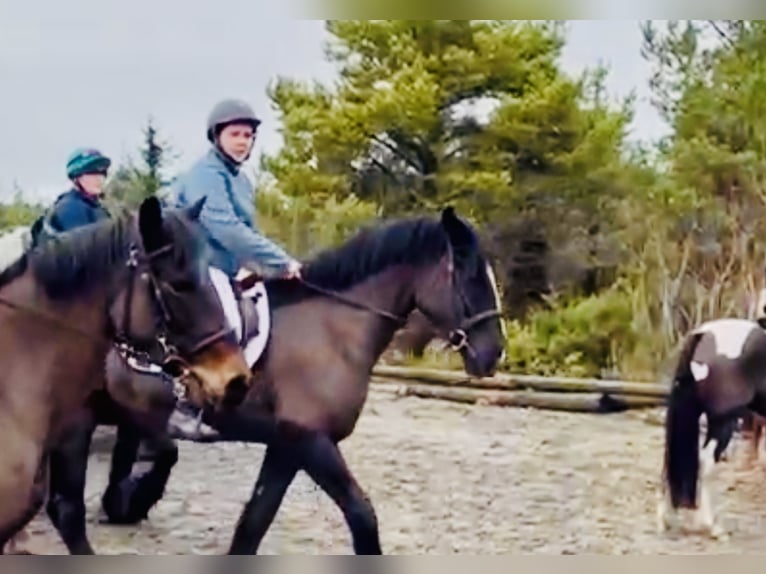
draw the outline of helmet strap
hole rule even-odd
[[[98,194],[93,194],[84,189],[79,181],[80,176],[86,174],[81,174],[72,179],[73,185],[76,190],[81,193],[89,197],[99,197],[103,195],[103,191]]]

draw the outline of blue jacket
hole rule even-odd
[[[110,217],[109,213],[96,198],[91,197],[80,191],[73,188],[58,197],[51,208],[38,218],[31,227],[32,242],[35,246],[45,239],[53,237],[76,228],[96,222]]]
[[[108,218],[110,214],[97,199],[75,189],[73,189],[59,196],[53,206],[49,221],[50,225],[58,232],[63,232]]]
[[[293,259],[280,247],[260,233],[255,221],[254,188],[247,176],[240,171],[237,165],[230,161],[215,148],[211,150],[173,183],[171,193],[175,196],[174,201],[180,206],[189,206],[204,196],[208,196],[200,216],[200,222],[206,233],[212,250],[212,264],[233,278],[242,267],[268,274],[281,273]]]

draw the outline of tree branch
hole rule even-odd
[[[731,48],[735,43],[733,39],[718,25],[717,21],[713,20],[707,20],[707,22],[717,33],[720,37],[728,43]]]
[[[381,145],[386,148],[393,153],[398,157],[403,160],[411,167],[415,169],[419,172],[421,172],[420,166],[418,166],[416,162],[405,154],[398,148],[376,135],[372,134],[368,134],[368,137],[377,143]]]

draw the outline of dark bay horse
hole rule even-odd
[[[337,445],[352,433],[366,400],[372,368],[410,312],[418,308],[462,356],[466,371],[475,377],[493,374],[505,346],[494,277],[473,228],[447,207],[439,220],[425,217],[393,222],[376,229],[366,229],[337,249],[328,250],[305,266],[304,282],[266,281],[273,317],[270,343],[254,370],[255,379],[246,399],[233,414],[223,416],[209,415],[209,420],[227,439],[267,444],[265,457],[251,497],[237,523],[229,554],[255,554],[298,470],[304,470],[339,506],[350,530],[356,554],[382,554],[374,507],[348,467]]]
[[[195,376],[186,378],[200,407],[210,403],[217,409],[231,396],[241,395],[250,378],[250,370],[227,322],[221,304],[206,272],[206,248],[197,221],[203,202],[186,209],[163,213],[157,198],[146,199],[136,213],[81,228],[27,252],[0,273],[0,433],[3,453],[0,459],[0,551],[4,551],[6,543],[34,517],[44,500],[50,447],[57,443],[70,420],[101,380],[107,354],[118,343],[125,354],[144,349],[174,371],[187,370]]]
[[[421,218],[396,221],[375,229],[364,230],[340,247],[326,251],[304,266],[304,281],[267,280],[266,284],[272,325],[268,346],[253,368],[254,382],[242,406],[219,416],[207,409],[206,420],[223,433],[220,440],[265,443],[268,450],[252,496],[239,520],[230,554],[255,554],[295,474],[302,468],[333,498],[345,514],[358,553],[381,553],[374,509],[348,469],[337,444],[351,434],[365,403],[372,367],[413,310],[419,309],[463,357],[466,370],[476,376],[492,375],[505,349],[497,286],[474,230],[448,207],[439,219]],[[145,517],[149,509],[144,490],[161,495],[165,483],[153,482],[151,488],[125,476],[135,461],[139,438],[127,430],[114,446],[112,468],[119,467],[106,490],[120,493],[123,506],[113,514],[115,521],[133,522]],[[57,472],[64,476],[82,476],[75,490],[62,489],[60,499],[71,507],[82,505],[87,444],[72,455],[57,459]],[[88,552],[83,511],[75,521],[57,524],[70,551]]]
[[[701,325],[687,336],[678,359],[669,398],[666,419],[665,458],[661,499],[657,508],[658,529],[663,532],[668,526],[668,508],[694,510],[694,527],[704,528],[714,537],[725,537],[725,532],[715,519],[708,484],[713,470],[732,437],[740,417],[744,416],[750,411],[766,416],[766,322],[762,318],[759,322],[737,319],[718,319]],[[700,446],[700,418],[704,413],[707,424],[706,437]]]

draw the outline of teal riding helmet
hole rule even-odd
[[[67,175],[69,179],[74,179],[82,175],[97,173],[106,175],[111,164],[111,160],[96,149],[90,148],[79,148],[70,155],[67,162]]]

